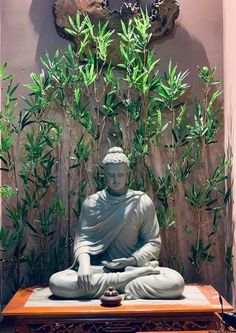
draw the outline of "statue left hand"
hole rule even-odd
[[[110,262],[106,261],[103,261],[102,263],[106,268],[114,270],[118,269],[122,269],[126,267],[127,266],[136,266],[136,261],[134,257],[129,257],[131,258],[123,258],[115,259]]]

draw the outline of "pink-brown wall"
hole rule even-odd
[[[234,255],[233,265],[234,277],[234,281],[236,278],[236,208],[235,204],[236,200],[236,183],[235,185],[236,177],[236,130],[235,132],[236,124],[236,56],[235,58],[236,50],[235,38],[236,28],[236,23],[234,15],[236,11],[236,4],[235,0],[228,0],[223,2],[224,24],[224,99],[225,131],[225,149],[226,153],[232,162],[231,180],[232,188],[232,209],[229,213],[229,219],[228,223],[229,229],[228,234],[234,243],[233,253]],[[236,289],[235,281],[233,285],[234,289],[234,293],[232,299],[236,308]]]
[[[160,56],[163,62],[167,63],[170,57],[179,65],[182,70],[189,69],[190,71],[190,80],[193,85],[193,94],[198,94],[200,87],[200,85],[197,79],[196,69],[197,65],[203,66],[208,65],[212,67],[217,67],[217,75],[220,80],[223,76],[223,66],[222,21],[222,0],[205,0],[192,1],[180,0],[180,16],[177,22],[177,27],[175,33],[171,34],[169,38],[164,42],[160,42],[156,47],[157,52]]]
[[[200,0],[196,1],[184,0],[179,0],[180,8],[180,15],[173,33],[154,44],[157,55],[161,58],[161,67],[164,71],[170,58],[178,64],[180,70],[190,69],[188,82],[192,84],[192,96],[199,95],[201,87],[196,72],[197,65],[205,65],[213,67],[217,66],[217,79],[223,79],[223,35],[222,0]],[[52,55],[57,48],[65,48],[67,42],[58,36],[54,27],[53,19],[51,8],[54,0],[5,0],[0,2],[2,13],[1,25],[2,29],[1,42],[2,42],[1,59],[1,64],[9,60],[9,70],[16,73],[16,81],[21,82],[22,84],[30,82],[30,73],[33,71],[38,72],[40,69],[40,59],[44,54],[46,48]],[[25,88],[21,86],[19,90],[19,94],[25,93]],[[220,280],[216,283],[219,287]]]
[[[222,20],[222,0],[203,0],[193,1],[179,0],[180,8],[180,14],[175,31],[168,37],[157,43],[155,48],[158,56],[162,59],[163,69],[171,57],[179,66],[182,69],[189,69],[191,73],[189,79],[194,86],[194,92],[199,90],[199,84],[197,80],[195,70],[197,65],[205,65],[216,66],[219,79],[223,77]],[[1,22],[2,28],[2,45],[1,62],[8,60],[10,70],[16,73],[17,80],[23,83],[28,82],[30,71],[40,71],[40,57],[44,55],[45,49],[52,53],[58,48],[64,48],[67,42],[58,36],[54,27],[53,18],[51,10],[54,0],[23,0],[17,1],[5,0],[1,1],[2,13],[2,18]]]

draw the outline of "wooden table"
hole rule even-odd
[[[46,289],[39,289],[31,288],[19,290],[6,307],[3,312],[4,316],[14,321],[16,333],[123,333],[145,332],[152,331],[204,331],[217,328],[216,314],[221,312],[221,307],[217,291],[212,286],[200,285],[193,285],[186,288],[186,297],[181,300],[170,301],[164,300],[154,301],[150,300],[140,301],[124,301],[121,306],[114,308],[102,307],[98,302],[60,301],[51,299]],[[199,294],[203,301],[191,300],[191,295],[187,295],[187,290],[194,290],[195,294]],[[223,303],[224,311],[231,311],[234,309],[224,299]],[[44,295],[44,299],[37,301],[38,294]]]

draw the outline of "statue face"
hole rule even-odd
[[[106,164],[104,167],[104,172],[105,182],[108,188],[108,190],[111,194],[116,195],[120,195],[125,194],[127,190],[127,186],[129,175],[129,169],[127,165],[123,163],[118,164],[114,164],[112,163],[110,164]]]

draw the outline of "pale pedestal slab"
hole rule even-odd
[[[200,285],[187,285],[183,295],[180,299],[174,300],[141,300],[123,301],[121,306],[114,308],[101,307],[99,300],[86,301],[72,300],[59,300],[52,296],[48,288],[33,288],[23,289],[17,292],[4,310],[3,315],[13,320],[15,324],[15,332],[20,333],[114,333],[120,333],[125,332],[129,333],[155,331],[185,331],[189,330],[200,331],[214,329],[218,329],[218,322],[216,314],[221,312],[221,306],[219,301],[218,292],[210,286]],[[224,311],[232,311],[232,307],[224,300]]]

